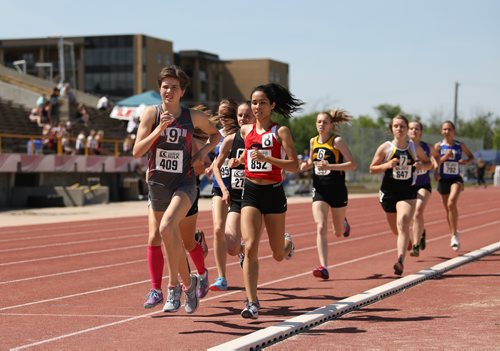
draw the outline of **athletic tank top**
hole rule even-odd
[[[225,186],[228,187],[229,185],[230,178],[230,174],[228,164],[228,159],[226,158],[223,165],[221,166],[220,170],[221,176]],[[224,140],[223,129],[220,129],[219,132],[221,136],[221,138],[219,142],[216,146],[214,152],[217,157],[219,156],[220,150],[222,143]],[[214,188],[220,188],[220,186],[217,181],[215,177],[213,177],[213,183],[212,183]]]
[[[246,137],[245,140],[245,176],[251,179],[263,179],[278,182],[282,182],[281,168],[273,165],[267,162],[261,162],[256,160],[252,160],[250,156],[252,150],[258,150],[266,156],[269,156],[280,159],[284,159],[284,151],[281,144],[278,140],[276,134],[280,125],[273,123],[270,129],[266,131],[262,134],[258,134],[256,130],[256,124],[253,125],[252,129]]]
[[[454,144],[450,146],[445,144],[443,140],[442,142],[441,140],[439,153],[441,157],[445,155],[449,149],[453,151],[453,157],[441,163],[440,168],[440,178],[445,179],[452,180],[460,177],[460,168],[459,161],[462,157],[462,144],[460,141],[454,140]]]
[[[423,170],[419,170],[418,172],[417,170],[417,176],[415,184],[418,186],[430,185],[431,181],[428,170],[424,171]],[[424,151],[427,156],[430,157],[430,148],[429,146],[426,142],[420,141],[420,145]]]
[[[387,152],[384,162],[386,162],[397,157],[400,161],[399,164],[385,171],[382,183],[381,189],[394,192],[408,188],[415,184],[416,174],[415,166],[414,165],[417,160],[416,152],[414,143],[410,140],[409,141],[407,147],[403,149],[397,148],[392,142],[388,141],[386,142]]]
[[[188,108],[182,108],[181,115],[168,126],[154,142],[150,150],[149,155],[148,177],[149,181],[162,184],[169,187],[181,184],[196,184],[195,174],[193,169],[191,160],[193,125],[190,112]],[[157,114],[153,129],[160,123],[160,116],[163,111],[162,105],[155,106]]]
[[[330,164],[338,164],[343,163],[343,156],[339,150],[334,147],[334,140],[336,136],[332,135],[326,142],[322,143],[319,142],[319,136],[314,137],[312,148],[313,150],[312,161],[317,161],[326,160]],[[335,184],[341,184],[345,183],[345,171],[319,170],[315,165],[313,168],[313,185],[315,188],[319,186],[325,186]]]
[[[245,179],[245,165],[241,164],[237,167],[229,169],[231,174],[230,181],[230,194],[232,199],[241,199],[242,195],[243,187]],[[235,135],[231,149],[229,154],[229,158],[240,158],[245,150],[245,143],[243,139],[239,130],[235,134]]]

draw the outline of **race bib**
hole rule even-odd
[[[250,172],[271,172],[272,170],[272,165],[267,162],[263,162],[256,160],[251,159],[251,154],[253,150],[248,150],[247,153],[247,167]],[[271,157],[271,150],[258,150],[260,153],[267,157]]]
[[[233,189],[237,189],[242,190],[244,186],[245,176],[245,170],[238,169],[235,169],[231,170],[231,188]]]
[[[220,169],[222,179],[223,178],[228,178],[230,175],[230,169],[228,165],[228,159],[226,159]]]
[[[449,175],[458,175],[459,173],[459,164],[460,163],[456,162],[447,161],[443,163],[443,173]]]
[[[429,171],[421,169],[417,171],[417,175],[419,175],[417,176],[424,175]]]
[[[395,166],[393,169],[393,179],[400,180],[406,180],[410,179],[411,175],[411,166]]]
[[[182,173],[183,163],[183,152],[180,150],[170,150],[156,149],[156,165],[155,169],[161,171],[171,173]]]
[[[319,176],[325,176],[330,174],[331,170],[321,170],[315,166],[315,174]]]

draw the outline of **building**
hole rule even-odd
[[[257,85],[269,83],[277,83],[289,89],[289,69],[288,64],[269,59],[243,59],[241,60],[231,60],[225,61],[223,77],[223,91],[237,101],[244,101],[249,99],[252,89]]]
[[[62,81],[68,82],[76,89],[96,95],[107,95],[113,99],[119,99],[151,89],[157,89],[157,74],[161,68],[174,62],[173,46],[172,42],[139,34],[127,35],[26,39],[0,40],[0,64],[21,70],[28,74],[51,80],[55,83]]]
[[[185,104],[189,106],[201,103],[214,110],[222,98],[231,98],[237,101],[248,100],[252,87],[274,81],[288,88],[288,64],[269,59],[221,60],[217,54],[194,50],[186,50],[173,54],[173,42],[140,34],[128,35],[64,37],[17,39],[8,39],[0,40],[0,64],[52,81],[56,84],[62,81],[71,83],[72,87],[93,95],[106,95],[113,100],[119,100],[149,90],[157,90],[157,75],[162,67],[175,63],[181,66],[191,78],[191,83],[184,97]]]

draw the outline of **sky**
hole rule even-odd
[[[172,41],[175,51],[196,49],[216,54],[222,59],[250,59],[269,58],[289,64],[290,91],[298,98],[306,102],[304,112],[308,113],[336,107],[345,109],[355,116],[364,115],[376,116],[375,106],[382,104],[400,105],[404,112],[420,115],[424,121],[434,117],[440,120],[453,119],[455,88],[455,82],[459,82],[458,99],[458,116],[467,120],[488,111],[500,117],[500,1],[496,0],[276,0],[254,0],[245,2],[236,0],[123,1],[89,0],[78,3],[65,0],[23,1],[1,0],[0,39],[64,36],[131,34],[139,33]]]

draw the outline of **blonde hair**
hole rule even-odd
[[[347,123],[351,121],[353,117],[345,110],[343,109],[330,109],[332,110],[322,112],[319,114],[323,114],[329,117],[331,122],[335,125],[338,125],[343,123]]]

